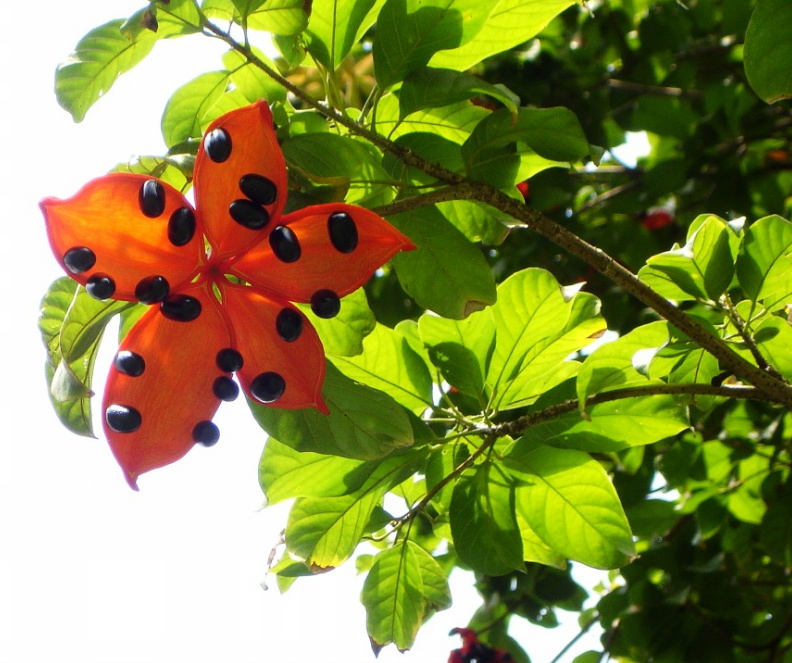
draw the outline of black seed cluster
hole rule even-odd
[[[357,248],[359,239],[356,224],[349,214],[342,212],[338,212],[330,215],[328,219],[328,232],[331,242],[335,249],[342,253],[347,254],[351,253]]]
[[[142,356],[132,351],[119,351],[114,358],[114,367],[121,373],[133,377],[139,377],[145,372],[145,362]]]
[[[301,247],[298,239],[294,232],[287,226],[278,226],[273,229],[268,238],[272,251],[279,260],[286,263],[291,263],[297,261],[301,256]]]
[[[138,301],[143,304],[149,305],[165,301],[169,294],[169,283],[162,275],[153,275],[144,278],[136,285],[135,292],[135,296]]]
[[[295,342],[300,336],[303,329],[303,319],[299,312],[294,309],[288,308],[284,308],[279,313],[276,319],[276,330],[281,339],[287,342]]]
[[[166,202],[164,185],[159,181],[155,179],[149,179],[144,182],[140,188],[139,193],[139,206],[143,214],[150,218],[155,218],[160,216],[164,211]]]
[[[175,210],[170,216],[168,224],[168,239],[172,245],[179,247],[183,246],[189,243],[194,236],[196,229],[196,219],[193,210],[187,207],[182,207]]]
[[[260,374],[251,382],[250,389],[253,396],[258,400],[267,404],[272,403],[281,397],[285,391],[286,386],[285,381],[282,376],[274,372],[265,372]]]
[[[312,295],[310,303],[311,309],[318,317],[327,319],[335,317],[340,312],[340,300],[337,294],[330,290],[323,289],[317,291]]]
[[[109,428],[115,432],[120,433],[131,433],[137,431],[140,427],[142,423],[142,417],[139,411],[133,407],[125,405],[115,404],[111,404],[105,412],[105,419]]]
[[[96,255],[92,250],[86,247],[73,247],[64,253],[63,260],[66,267],[72,274],[80,274],[92,269],[96,262]]]
[[[109,276],[105,274],[93,274],[87,281],[85,287],[89,295],[98,300],[105,300],[112,297],[116,290],[116,285],[113,279]]]
[[[192,297],[184,295],[174,295],[166,298],[160,305],[160,311],[167,319],[178,322],[189,322],[198,318],[201,313],[202,307],[200,301]]]
[[[221,128],[217,128],[205,135],[204,142],[204,150],[211,160],[216,163],[223,163],[230,157],[232,150],[232,142],[231,137],[227,131]]]

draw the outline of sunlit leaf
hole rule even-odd
[[[775,310],[792,300],[792,223],[778,216],[774,215],[760,219],[747,228],[737,261],[736,270],[740,285],[751,300],[763,303],[768,310]]]
[[[329,69],[335,70],[351,49],[357,39],[361,29],[367,27],[369,12],[375,4],[375,0],[328,0],[312,4],[310,20],[306,32],[308,39],[307,49],[316,60]]]
[[[745,35],[744,60],[745,72],[751,86],[759,97],[770,104],[792,96],[792,80],[789,75],[789,63],[792,58],[792,6],[784,0],[759,0],[756,4]]]
[[[345,357],[360,355],[363,351],[363,339],[374,330],[377,322],[369,306],[365,291],[361,288],[341,299],[341,310],[333,319],[321,318],[314,314],[309,305],[298,305],[304,314],[308,317],[318,333],[327,354]]]

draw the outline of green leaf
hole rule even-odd
[[[230,81],[249,103],[253,103],[260,99],[265,99],[270,103],[286,101],[286,90],[253,64],[249,63],[243,55],[236,51],[230,50],[223,55],[223,64],[230,73]],[[253,53],[261,60],[275,69],[275,67],[263,53],[257,49],[252,48]]]
[[[590,154],[590,146],[578,119],[572,111],[561,107],[544,109],[530,108],[520,108],[516,119],[506,108],[494,112],[478,124],[462,147],[462,154],[467,170],[471,177],[492,183],[497,186],[512,185],[518,181],[517,172],[519,157],[514,154],[512,146],[516,143],[523,143],[542,160],[535,168],[539,170],[550,165],[545,160],[556,162],[573,162],[581,160]],[[499,163],[505,159],[505,163],[493,169],[493,163]]]
[[[379,131],[395,140],[407,134],[414,133],[433,134],[461,145],[468,138],[475,127],[481,120],[489,115],[490,111],[467,102],[463,102],[417,112],[402,120],[399,114],[399,102],[396,95],[391,94],[383,97],[378,105],[377,124]]]
[[[491,309],[494,327],[497,331],[495,346],[486,376],[486,383],[492,395],[491,401],[496,410],[527,405],[538,396],[576,373],[580,363],[567,361],[568,357],[600,336],[606,329],[605,321],[599,316],[599,301],[589,294],[565,291],[552,274],[542,269],[530,268],[512,275],[498,287],[498,302]]]
[[[492,10],[492,3],[475,0],[387,0],[380,11],[377,23],[377,32],[373,47],[375,74],[379,87],[384,89],[403,79],[409,74],[426,65],[435,53],[444,49],[456,48],[471,40],[481,28]]]
[[[326,0],[312,5],[310,18],[306,32],[308,39],[307,51],[327,69],[335,70],[357,42],[361,31],[371,24],[370,11],[375,6],[375,0]]]
[[[551,548],[544,543],[533,530],[521,514],[521,510],[517,509],[516,514],[516,518],[521,534],[524,561],[529,562],[534,562],[561,569],[567,569],[567,558]]]
[[[367,617],[367,630],[375,653],[388,644],[393,643],[401,652],[409,649],[413,643],[426,611],[426,600],[421,566],[415,553],[416,545],[406,540],[403,544],[384,550],[377,555],[364,583],[361,595],[361,601],[366,609]]]
[[[225,105],[219,103],[226,93],[231,78],[228,71],[205,72],[175,91],[169,100],[163,113],[161,128],[165,143],[170,148],[189,139],[201,138],[204,127],[228,110]]]
[[[160,38],[186,35],[200,33],[204,22],[203,16],[195,0],[169,0],[169,2],[158,2],[154,3],[158,25],[157,33]]]
[[[303,0],[267,0],[263,2],[256,1],[247,15],[247,26],[253,29],[267,32],[274,35],[287,36],[296,35],[302,32],[308,24],[308,18],[304,10],[305,4]],[[319,5],[324,3],[317,3],[317,10]]]
[[[792,59],[792,6],[785,0],[758,0],[752,15],[745,36],[745,43],[743,57],[746,75],[751,86],[758,96],[768,103],[774,103],[782,99],[792,97],[792,78],[789,74],[789,63]]]
[[[309,319],[318,333],[327,354],[345,357],[360,355],[363,351],[363,339],[374,330],[376,325],[376,319],[369,306],[364,289],[360,288],[341,299],[341,310],[333,319],[321,318],[312,311],[309,304],[297,305]]]
[[[741,286],[751,300],[762,303],[770,311],[776,310],[792,300],[792,223],[776,215],[772,215],[758,220],[746,230],[736,264],[736,272]]]
[[[264,406],[253,402],[249,403],[256,420],[267,433],[298,451],[309,451],[366,460],[380,458],[399,448],[410,446],[416,437],[406,411],[389,396],[355,382],[341,374],[329,361],[322,392],[330,411],[330,415],[325,415],[314,409],[286,410]]]
[[[439,211],[436,207],[432,206],[389,217],[389,221],[415,243],[418,249],[398,254],[391,260],[400,282],[405,291],[423,307],[432,310],[445,317],[460,319],[496,301],[496,290],[493,276],[481,252],[462,235]]]
[[[55,87],[58,103],[71,114],[75,122],[81,122],[89,108],[104,94],[110,89],[120,75],[131,69],[148,55],[158,38],[152,31],[144,30],[130,40],[121,33],[122,20],[115,20],[92,30],[82,38],[68,61],[57,68]]]
[[[493,85],[475,76],[448,69],[436,69],[425,67],[413,72],[406,77],[398,93],[401,117],[405,117],[418,110],[435,107],[440,107],[482,95],[489,96],[501,102],[509,111],[514,119],[516,119],[520,102],[519,97],[502,85]]]
[[[507,453],[504,461],[509,472],[518,482],[515,489],[515,503],[520,514],[544,543],[564,556],[596,568],[617,568],[627,563],[634,552],[630,527],[618,497],[603,467],[586,453],[572,450],[560,450],[522,439],[517,441]]]
[[[336,567],[351,556],[365,531],[372,513],[388,490],[410,476],[425,462],[426,454],[421,450],[413,449],[408,453],[387,458],[379,462],[360,488],[350,494],[337,497],[302,497],[297,499],[291,509],[285,533],[286,542],[290,551],[303,559],[314,572]]]
[[[335,357],[333,361],[337,368],[347,376],[392,396],[394,400],[418,415],[432,406],[432,379],[427,367],[422,358],[410,348],[409,344],[402,334],[383,325],[378,325],[363,341],[364,353],[354,357]]]
[[[427,603],[426,612],[427,616],[430,611],[439,611],[448,608],[452,603],[450,590],[446,574],[436,559],[423,548],[412,541],[407,540],[405,544],[411,547],[420,568],[424,589],[424,596]]]
[[[646,266],[639,271],[639,277],[659,293],[669,299],[680,301],[690,300],[717,301],[730,284],[733,276],[738,244],[738,239],[726,221],[714,215],[702,215],[690,226],[686,245],[648,258]]]
[[[577,394],[582,406],[589,395],[606,391],[634,386],[643,386],[660,383],[659,379],[653,381],[647,376],[645,368],[660,349],[669,342],[668,324],[664,322],[655,322],[639,327],[614,341],[602,345],[593,351],[584,362],[577,379]]]
[[[424,314],[419,320],[419,327],[421,338],[428,348],[431,362],[440,369],[444,379],[451,385],[466,394],[479,398],[485,397],[484,386],[484,378],[495,338],[495,327],[490,316],[483,313],[473,313],[467,319],[459,321],[440,318],[431,314]]]
[[[337,497],[357,491],[377,465],[379,461],[363,461],[341,457],[308,452],[299,452],[271,437],[267,440],[259,465],[259,482],[270,505],[293,497]]]
[[[575,4],[575,0],[501,0],[495,6],[482,27],[472,39],[461,47],[436,53],[429,62],[432,67],[445,67],[458,70],[466,70],[490,56],[507,50],[524,43],[544,29],[551,20],[569,6]]]
[[[437,207],[447,219],[471,241],[480,242],[485,245],[494,246],[502,244],[509,234],[509,227],[515,222],[512,218],[490,206],[476,201],[459,200],[438,203]]]
[[[754,339],[761,353],[780,374],[788,378],[792,377],[792,355],[789,350],[792,345],[792,328],[786,319],[770,316],[760,322],[754,333]]]
[[[672,396],[653,395],[655,396],[621,399],[587,407],[585,418],[578,412],[568,413],[532,426],[522,438],[560,448],[602,453],[619,451],[630,447],[650,444],[675,435],[690,426],[686,407],[682,405]]]
[[[730,513],[740,521],[756,525],[760,524],[767,510],[767,504],[763,498],[762,491],[762,483],[769,473],[770,458],[756,453],[740,461],[737,465],[738,471],[738,488],[728,494],[727,506]]]
[[[90,402],[93,371],[100,341],[106,326],[112,317],[131,305],[126,302],[107,301],[101,302],[89,296],[85,290],[66,276],[54,282],[42,301],[39,327],[48,352],[46,375],[49,384],[51,401],[57,415],[66,428],[80,435],[93,436]]]
[[[309,179],[321,184],[331,184],[347,191],[345,198],[346,202],[360,204],[369,207],[388,203],[394,198],[389,176],[381,164],[381,155],[368,144],[348,136],[342,136],[332,133],[322,132],[299,134],[284,141],[282,147],[285,158],[290,168],[294,168]]]
[[[478,467],[474,474],[463,474],[454,486],[449,517],[455,550],[463,562],[478,572],[494,576],[507,574],[522,566],[523,559],[521,535],[515,517],[515,498],[512,483],[499,464],[488,462]]]

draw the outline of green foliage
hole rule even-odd
[[[552,628],[558,609],[580,612],[582,629],[597,623],[604,631],[601,647],[574,660],[779,662],[790,658],[792,532],[790,520],[792,234],[789,7],[781,0],[577,3],[567,0],[316,0],[307,4],[290,0],[170,0],[90,31],[56,75],[57,100],[77,120],[162,38],[203,33],[229,46],[218,71],[206,72],[173,92],[161,120],[166,153],[118,169],[159,176],[183,191],[190,187],[197,140],[214,117],[263,97],[271,104],[290,179],[289,211],[311,203],[343,200],[374,209],[411,238],[418,249],[398,255],[328,321],[303,308],[318,331],[329,359],[322,393],[332,414],[250,405],[268,436],[258,475],[269,504],[293,499],[285,535],[286,553],[271,569],[283,590],[302,577],[337,567],[368,545],[362,595],[372,647],[409,648],[428,616],[451,605],[447,574],[458,566],[475,572],[483,606],[469,622],[486,641],[524,662],[533,647],[508,636],[509,621],[518,618]],[[47,351],[47,378],[56,412],[68,429],[91,435],[89,406],[95,351],[108,320],[121,313],[123,336],[142,308],[93,300],[67,279],[59,279],[43,299],[40,326]],[[610,582],[586,592],[572,577],[569,561],[611,571]],[[650,148],[633,163],[614,156],[630,132],[645,132]],[[272,33],[279,55],[268,49],[260,32]]]

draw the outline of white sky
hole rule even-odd
[[[216,419],[223,437],[214,449],[197,448],[176,464],[141,477],[139,494],[130,490],[104,441],[76,437],[59,424],[48,403],[43,373],[44,352],[36,326],[40,298],[61,271],[49,251],[37,202],[46,196],[68,197],[87,181],[136,154],[162,154],[159,119],[170,92],[200,73],[221,66],[222,46],[198,35],[158,44],[148,59],[127,75],[77,124],[57,105],[53,91],[54,70],[87,31],[111,19],[130,15],[145,4],[143,0],[38,2],[17,19],[7,15],[0,51],[0,71],[7,86],[0,109],[3,155],[0,176],[2,239],[0,246],[0,346],[3,350],[0,407],[3,425],[3,470],[0,485],[0,663],[121,663],[299,662],[364,663],[374,661],[365,632],[365,615],[358,598],[362,583],[351,562],[330,574],[298,581],[286,595],[261,589],[268,554],[286,520],[283,509],[258,510],[263,500],[255,473],[264,438],[242,401],[223,405]],[[379,661],[444,662],[459,640],[446,636],[451,627],[465,625],[478,602],[468,578],[461,576],[454,584],[455,607],[434,617],[420,632],[415,649],[403,656],[391,647],[380,653]],[[574,633],[534,628],[517,632],[537,663],[550,660]],[[96,389],[102,389],[107,359],[96,371]],[[537,654],[536,641],[543,641],[545,654]]]

